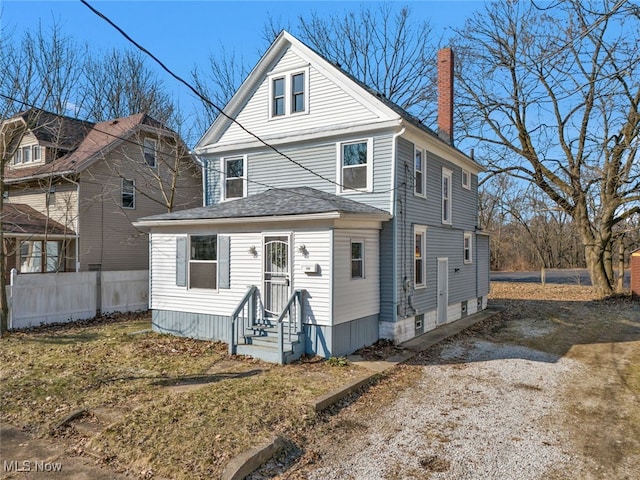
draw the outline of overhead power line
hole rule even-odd
[[[213,102],[182,77],[175,73],[151,52],[136,41],[114,22],[101,12],[96,9],[85,0],[80,0],[84,5],[118,31],[122,36],[139,50],[151,58],[167,73],[176,80],[188,88],[193,93],[204,102],[214,108],[223,116],[234,123],[246,133],[257,140],[262,144],[290,162],[311,174],[323,180],[343,188],[342,184],[331,179],[321,174],[293,159],[288,155],[279,150],[279,149],[245,127],[236,119],[229,115],[220,107]],[[375,193],[384,193],[389,192],[394,189],[389,190]]]

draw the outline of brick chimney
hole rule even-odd
[[[439,137],[453,146],[453,103],[454,55],[451,48],[443,48],[438,51],[437,59],[438,75],[437,81],[438,85],[437,95],[438,97],[438,112],[437,116],[438,122],[438,133]]]

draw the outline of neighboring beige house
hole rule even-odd
[[[6,275],[13,267],[22,273],[41,272],[148,269],[148,236],[131,225],[138,218],[202,205],[202,189],[201,170],[178,135],[144,113],[94,124],[33,109],[4,121],[0,127],[0,147],[7,153],[3,182],[2,228],[4,233],[3,253],[6,259]]]

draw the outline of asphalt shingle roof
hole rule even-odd
[[[11,234],[47,235],[64,235],[71,236],[76,235],[74,231],[55,221],[25,204],[20,204],[4,203],[2,211],[2,227],[6,235],[11,236]]]
[[[213,205],[164,214],[141,218],[139,222],[153,221],[189,220],[200,219],[218,219],[252,217],[261,217],[295,215],[316,214],[335,212],[353,214],[390,215],[385,211],[350,199],[307,187],[298,187],[296,188],[273,189],[247,197]]]

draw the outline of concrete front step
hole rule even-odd
[[[245,344],[237,345],[237,354],[250,356],[271,363],[281,363],[280,354],[277,348],[269,346]],[[285,350],[284,355],[284,363],[288,363],[296,360],[301,357],[303,352],[299,351],[304,349],[297,350]]]

